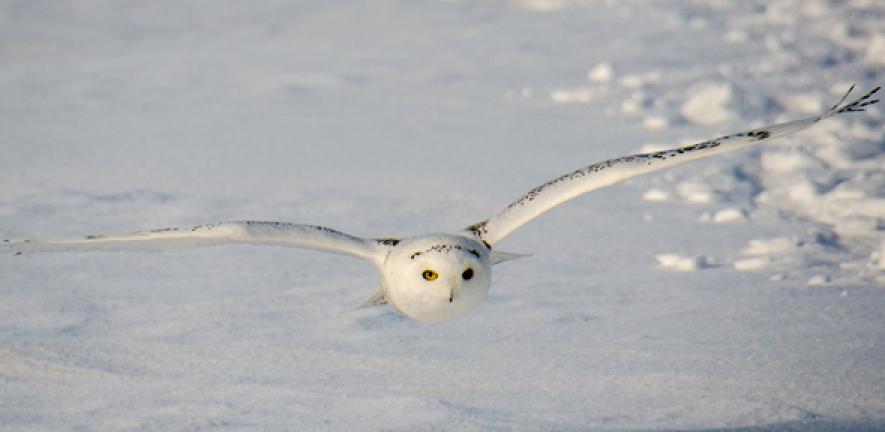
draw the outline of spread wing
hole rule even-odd
[[[494,217],[466,228],[466,232],[491,247],[516,229],[556,206],[585,193],[621,182],[631,178],[690,161],[732,151],[805,129],[820,121],[841,113],[863,111],[865,107],[879,101],[870,97],[881,88],[875,88],[856,100],[843,104],[854,87],[853,85],[837,104],[819,116],[754,129],[729,135],[692,145],[656,152],[630,155],[597,163],[557,177],[529,191]]]
[[[57,240],[35,241],[28,240],[15,242],[4,240],[4,245],[12,249],[17,255],[24,252],[87,249],[168,249],[202,247],[230,243],[239,243],[287,246],[315,249],[355,256],[376,262],[383,258],[383,250],[396,242],[391,239],[377,240],[360,238],[321,226],[292,224],[281,222],[235,221],[185,228],[166,228],[121,235],[92,235],[81,238]]]

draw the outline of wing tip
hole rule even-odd
[[[862,112],[866,110],[866,107],[873,105],[880,102],[880,99],[872,99],[873,96],[881,90],[882,86],[876,86],[858,98],[848,103],[844,103],[857,85],[852,84],[846,93],[841,97],[839,101],[835,104],[826,112],[820,116],[817,120],[820,120],[837,114],[855,112]]]

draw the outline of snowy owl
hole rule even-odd
[[[493,265],[522,256],[498,251],[495,246],[516,229],[556,206],[583,194],[641,175],[686,162],[735,150],[802,130],[820,121],[842,113],[859,111],[879,101],[871,98],[881,87],[875,88],[856,100],[845,104],[853,86],[837,104],[819,116],[749,130],[674,149],[619,157],[590,165],[562,175],[532,189],[491,218],[472,225],[456,233],[423,235],[410,238],[359,238],[327,227],[279,222],[244,221],[227,222],[184,228],[166,228],[121,235],[91,235],[83,238],[42,241],[3,241],[17,256],[29,251],[110,248],[198,247],[231,242],[302,247],[356,256],[375,263],[381,275],[379,289],[356,308],[387,304],[407,317],[428,323],[441,323],[461,317],[473,310],[485,299],[489,290]]]

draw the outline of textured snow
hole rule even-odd
[[[471,316],[440,327],[412,322],[385,308],[345,312],[376,289],[372,266],[358,260],[292,249],[234,246],[171,252],[113,251],[0,256],[0,431],[97,430],[568,430],[885,431],[885,145],[882,109],[874,110],[830,120],[794,137],[630,181],[577,199],[528,224],[499,246],[533,256],[496,267],[490,299]],[[73,2],[4,1],[0,11],[0,238],[53,238],[247,219],[319,223],[364,236],[400,236],[457,229],[488,217],[533,186],[577,167],[647,148],[675,145],[800,116],[835,102],[852,82],[865,89],[885,82],[885,4],[880,1],[632,1],[581,0],[318,2],[119,2],[93,0]]]
[[[611,64],[607,62],[603,62],[598,64],[588,71],[587,77],[589,81],[596,82],[606,82],[611,81],[614,75],[614,71]]]
[[[733,264],[735,269],[741,271],[752,271],[759,270],[765,267],[769,264],[770,260],[768,257],[762,256],[764,257],[756,257],[736,260]],[[780,275],[773,280],[779,280],[781,279]]]
[[[652,188],[644,192],[642,196],[642,200],[653,202],[658,202],[667,201],[670,199],[670,195],[665,191],[656,188]]]
[[[742,253],[746,255],[760,255],[785,254],[794,250],[796,246],[796,241],[792,239],[783,237],[773,237],[775,238],[761,239],[756,239],[750,240],[747,246],[743,249]]]
[[[733,91],[730,85],[722,83],[707,83],[701,85],[695,86],[690,89],[688,94],[690,95],[686,101],[682,106],[681,113],[685,119],[696,124],[705,125],[710,125],[725,122],[734,116],[728,106],[732,100]]]
[[[830,280],[829,276],[825,275],[815,275],[810,278],[806,283],[810,286],[820,286],[828,284]]]
[[[687,202],[696,203],[711,203],[716,201],[716,196],[709,184],[698,181],[688,181],[677,184],[677,194]]]
[[[712,265],[711,261],[707,257],[701,256],[681,256],[677,254],[663,254],[655,256],[660,268],[671,270],[685,272],[695,271]]]
[[[577,87],[579,88],[565,89],[557,89],[550,92],[550,97],[553,102],[563,104],[569,104],[573,103],[584,104],[590,103],[594,98],[595,91],[593,88],[585,87]]]
[[[748,218],[746,212],[741,209],[728,207],[716,211],[712,213],[710,212],[703,212],[698,219],[699,222],[706,223],[715,223],[724,224],[739,223],[744,221]]]
[[[867,62],[881,65],[885,64],[885,34],[877,34],[872,37],[865,54],[865,58]]]

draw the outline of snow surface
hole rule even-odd
[[[885,143],[881,108],[827,121],[810,131],[755,149],[692,164],[583,196],[521,229],[499,247],[534,256],[497,267],[491,297],[477,312],[449,325],[430,326],[410,321],[383,307],[343,314],[376,288],[372,267],[357,260],[300,250],[235,246],[175,252],[80,252],[0,257],[0,429],[13,431],[106,430],[780,430],[885,430]],[[440,1],[152,2],[10,0],[0,4],[0,238],[53,238],[250,218],[324,224],[361,236],[401,236],[460,228],[494,214],[526,190],[569,169],[662,143],[677,144],[800,116],[834,102],[852,81],[864,89],[885,82],[885,3],[875,0],[668,1],[536,0],[505,2]]]

